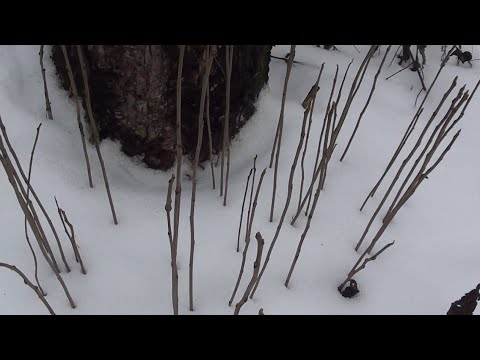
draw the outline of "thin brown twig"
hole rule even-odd
[[[88,179],[90,188],[94,188],[92,178],[90,164],[86,144],[84,130],[83,125],[81,120],[81,116],[80,103],[77,89],[75,80],[73,74],[67,51],[65,45],[61,46],[63,53],[68,75],[75,102],[76,109],[77,115],[77,121],[81,138],[83,151],[86,163]]]
[[[76,242],[74,228],[67,216],[65,211],[59,207],[58,200],[54,197],[57,208],[57,210],[66,234],[70,241],[76,260],[80,265],[82,273],[86,276],[87,272],[85,268]],[[67,228],[67,224],[70,230],[69,232]]]
[[[238,315],[242,307],[248,300],[249,295],[258,277],[258,274],[260,267],[264,244],[264,241],[259,231],[256,233],[257,245],[257,253],[256,258],[254,264],[254,270],[250,281],[247,287],[241,300],[237,303],[235,308],[234,315]]]
[[[251,217],[247,223],[246,238],[245,236],[246,243],[242,255],[242,260],[239,273],[237,279],[234,290],[229,301],[229,307],[232,304],[239,286],[243,274],[248,248],[250,243],[251,233],[257,202],[264,176],[266,172],[266,167],[261,174],[260,177],[255,196],[255,199],[253,204]],[[252,187],[253,189],[253,184]]]
[[[44,45],[40,45],[39,58],[40,56],[40,64],[43,81],[46,106],[46,111],[48,118],[48,119],[53,120],[53,116],[51,108],[51,104],[49,98],[47,85],[45,73],[46,71],[44,67],[43,61],[44,49]]]
[[[98,156],[102,171],[102,173],[111,210],[113,219],[115,225],[118,225],[118,223],[111,193],[106,170],[103,158],[101,152],[99,143],[100,141],[97,127],[95,121],[91,104],[89,85],[87,71],[82,50],[80,45],[76,45],[79,60],[82,73],[83,80],[86,100],[87,110],[88,115],[90,122],[90,126],[94,136],[95,144],[96,151]]]

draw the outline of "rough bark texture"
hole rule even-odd
[[[148,167],[165,170],[171,168],[175,161],[175,148],[176,144],[175,131],[175,104],[176,78],[178,62],[178,47],[174,45],[85,45],[83,48],[89,75],[92,107],[99,129],[101,139],[106,138],[119,139],[124,152],[130,156],[140,155]],[[255,111],[255,103],[261,90],[267,82],[271,45],[242,45],[235,47],[234,62],[232,72],[231,102],[229,126],[230,138],[234,137]],[[204,45],[196,45],[186,47],[184,64],[182,96],[182,137],[184,153],[192,157],[195,151],[201,83],[200,63]],[[222,124],[225,113],[225,47],[221,46],[212,67],[209,87],[210,93],[210,112],[213,152],[218,153],[222,148]],[[53,46],[52,57],[62,86],[69,91],[69,83],[64,59],[59,46]],[[74,46],[67,46],[76,82],[81,82],[81,73],[78,60]],[[199,160],[202,162],[208,159],[208,142],[204,140]],[[80,89],[80,96],[84,97],[84,90]],[[203,135],[207,136],[206,128]]]

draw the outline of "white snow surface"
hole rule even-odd
[[[386,81],[387,76],[400,69],[396,61],[389,67],[390,60],[398,46],[393,45],[378,81],[376,91],[345,160],[338,162],[366,99],[386,46],[372,59],[361,88],[351,107],[329,167],[326,182],[288,290],[284,282],[307,219],[302,215],[293,228],[289,223],[298,202],[300,166],[297,167],[292,201],[268,266],[255,296],[242,307],[241,314],[257,314],[260,307],[268,314],[445,314],[451,303],[480,283],[480,220],[480,173],[477,156],[480,152],[480,102],[476,95],[459,125],[463,130],[458,140],[443,161],[400,211],[379,242],[377,249],[394,240],[395,244],[356,276],[360,292],[354,299],[343,298],[336,289],[359,257],[354,248],[396,170],[412,145],[410,141],[377,193],[361,213],[359,207],[383,171],[416,110],[414,104],[420,85],[417,74],[407,70]],[[142,163],[123,154],[118,143],[107,139],[101,143],[119,223],[114,226],[94,145],[88,144],[95,188],[89,189],[74,103],[60,87],[50,57],[44,56],[54,121],[46,119],[43,86],[38,57],[39,46],[0,46],[0,112],[12,143],[26,172],[37,125],[43,122],[33,165],[32,184],[55,224],[72,270],[62,274],[77,305],[75,310],[71,309],[61,287],[36,246],[41,284],[48,293],[47,299],[57,314],[171,314],[171,269],[165,205],[168,181],[174,169],[164,172],[146,168]],[[192,182],[186,176],[192,168],[185,158],[179,240],[179,314],[233,314],[234,308],[227,305],[238,275],[242,254],[235,251],[240,213],[246,180],[254,156],[258,154],[256,179],[268,164],[279,115],[286,63],[272,58],[268,84],[259,97],[256,113],[233,141],[227,207],[223,206],[218,190],[212,191],[209,163],[198,174],[195,225],[196,238],[194,284],[195,312],[188,311],[189,213]],[[272,191],[273,169],[268,169],[259,199],[252,234],[260,231],[265,239],[264,258],[273,237],[286,198],[289,173],[299,138],[303,114],[302,101],[316,79],[319,65],[326,62],[316,102],[306,161],[306,187],[310,179],[319,135],[336,66],[340,66],[339,83],[349,62],[354,59],[342,93],[345,99],[358,68],[369,47],[338,46],[340,51],[329,51],[309,45],[297,46],[296,60],[313,65],[295,64],[291,73],[286,104],[274,223],[268,221]],[[0,167],[0,261],[16,265],[33,281],[34,265],[24,234],[24,218],[4,171]],[[47,310],[32,290],[13,272],[0,267],[0,314],[48,314]],[[458,66],[452,58],[441,74],[426,103],[413,137],[417,136],[455,76],[460,77],[453,96],[464,83],[471,91],[480,77],[480,64]],[[55,196],[75,227],[76,238],[88,275],[81,273],[56,211]],[[427,46],[427,64],[424,71],[428,87],[440,65],[440,46]],[[251,277],[256,248],[253,235],[244,274],[234,304],[240,299]],[[63,270],[54,237],[42,215],[42,223]],[[365,241],[369,242],[381,224],[386,206],[375,221]],[[285,56],[290,47],[286,45],[273,47],[272,55]],[[480,46],[465,45],[464,49],[480,55]],[[216,170],[217,186],[220,172],[219,166]]]

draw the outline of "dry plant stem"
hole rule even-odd
[[[358,251],[374,220],[383,206],[388,197],[393,189],[401,174],[403,170],[420,145],[422,141],[425,134],[433,121],[436,117],[440,109],[447,98],[453,89],[456,85],[456,77],[452,84],[445,94],[425,126],[417,141],[410,152],[407,156],[403,161],[388,189],[376,209],[355,248],[356,251]],[[448,117],[453,107],[456,100],[458,100],[459,96],[457,96],[451,106],[444,118]],[[459,93],[461,96],[462,88]]]
[[[282,96],[281,109],[279,119],[277,126],[276,133],[270,159],[269,168],[272,168],[275,153],[279,140],[281,140],[282,130],[283,125],[284,109],[285,105],[289,79],[291,71],[294,61],[296,45],[291,45],[291,46],[287,63],[286,73],[284,83],[283,91]]]
[[[173,237],[171,223],[171,218],[170,214],[172,209],[172,195],[171,197],[173,187],[173,183],[175,179],[175,175],[173,173],[168,183],[168,188],[166,201],[165,208],[167,216],[168,232],[170,247],[172,247],[173,241]]]
[[[411,133],[410,129],[415,126],[413,124],[417,121],[419,116],[419,112],[422,110],[426,100],[431,92],[431,90],[435,84],[449,57],[454,51],[455,47],[453,46],[448,53],[448,57],[443,60],[435,77],[427,91],[417,111],[407,129],[404,136],[401,140],[395,152],[385,170],[380,178],[372,189],[369,193],[361,206],[360,210],[361,212],[368,201],[370,197],[373,197],[376,191],[389,171],[398,156],[403,148]]]
[[[189,310],[194,312],[193,301],[193,273],[194,259],[195,237],[194,224],[195,206],[197,181],[197,177],[196,175],[199,162],[200,151],[202,144],[204,124],[204,114],[205,102],[208,80],[210,73],[211,66],[213,62],[213,58],[210,53],[210,47],[207,47],[203,64],[206,68],[203,77],[201,93],[199,114],[198,119],[198,126],[197,141],[193,168],[191,201],[190,214],[190,231],[191,235],[190,250],[189,273]]]
[[[347,68],[344,74],[339,90],[337,94],[337,97],[335,102],[337,105],[338,106],[342,93],[343,87],[348,73],[351,65],[352,65],[353,61],[353,58],[347,67]],[[334,119],[336,122],[336,112],[335,115]]]
[[[339,291],[342,291],[344,287],[348,282],[350,280],[360,271],[365,268],[365,267],[368,262],[376,260],[377,257],[388,248],[394,244],[394,242],[391,242],[383,247],[382,249],[372,256],[364,260],[364,261],[361,266],[357,267],[359,264],[361,260],[366,254],[367,253],[364,254],[351,270],[348,275],[346,279],[338,288]]]
[[[362,118],[366,110],[367,109],[375,90],[377,80],[381,72],[383,65],[388,54],[391,48],[391,45],[389,45],[385,53],[378,70],[374,78],[374,79],[370,93],[366,103],[361,112],[354,129],[345,149],[340,159],[342,162],[351,144],[353,139],[355,136],[360,124]]]
[[[44,257],[48,264],[53,269],[54,273],[61,285],[69,301],[72,308],[76,307],[60,274],[57,267],[55,267],[46,250],[41,244],[44,240],[36,222],[32,214],[29,210],[26,202],[18,188],[21,184],[16,181],[14,174],[15,170],[4,147],[2,140],[0,136],[0,160],[7,174],[8,179],[15,193],[18,202],[24,214],[27,218],[30,227],[38,243]]]
[[[45,306],[51,315],[56,315],[50,305],[45,298],[45,297],[38,287],[36,286],[15,266],[0,262],[0,267],[3,267],[15,272],[16,273],[23,279],[24,283],[28,286],[34,291]]]
[[[250,190],[249,205],[247,216],[246,225],[247,223],[247,231],[248,229],[248,225],[250,222],[251,213],[253,197],[253,193],[255,185],[256,168],[256,164],[257,154],[254,158],[253,173],[252,181],[252,185]],[[245,243],[247,240],[247,236],[248,230],[245,237]]]
[[[47,85],[45,73],[46,71],[44,67],[43,61],[44,49],[44,45],[40,45],[40,49],[39,53],[40,63],[43,81],[46,106],[46,110],[48,118],[48,119],[53,120],[53,116],[51,108],[51,104],[49,98]]]
[[[70,240],[75,257],[76,260],[80,265],[82,273],[86,276],[87,272],[84,266],[77,244],[76,244],[74,228],[70,221],[69,221],[65,211],[59,207],[56,197],[54,197],[57,206],[57,210],[66,234],[69,239]],[[67,224],[70,230],[69,232],[67,228]]]
[[[46,293],[42,288],[39,281],[38,276],[38,263],[37,258],[29,238],[27,225],[28,221],[25,215],[24,225],[24,229],[27,243],[31,251],[34,262],[34,276],[38,287],[45,297]],[[26,199],[27,205],[29,202],[29,186],[31,179],[31,172],[33,161],[33,157],[38,139],[40,130],[42,124],[39,124],[36,131],[36,135],[34,143],[31,154],[30,161],[28,177],[27,184],[27,192]],[[41,51],[43,57],[43,44]]]
[[[178,315],[178,279],[177,256],[178,241],[181,198],[181,175],[182,157],[183,151],[181,133],[181,111],[182,83],[183,61],[184,61],[185,45],[180,45],[179,50],[179,55],[177,81],[176,127],[176,174],[175,202],[174,207],[174,230],[173,241],[171,249],[172,284],[172,302],[174,315]]]
[[[211,170],[212,178],[212,189],[215,190],[215,174],[213,160],[213,154],[212,135],[211,131],[210,112],[210,95],[209,97],[210,92],[209,81],[207,83],[206,105],[206,119],[208,136],[209,146],[209,158]]]
[[[305,170],[304,163],[307,150],[311,126],[313,118],[314,108],[317,94],[320,89],[318,86],[324,67],[324,63],[323,63],[319,72],[316,83],[315,83],[314,87],[316,90],[311,101],[311,107],[306,137],[305,142],[305,146],[303,147],[303,151],[301,159],[301,180],[299,196],[298,208],[300,207],[303,196],[303,190],[305,174]]]
[[[80,133],[82,143],[83,151],[86,163],[87,169],[88,179],[90,188],[93,188],[93,184],[88,154],[86,144],[84,130],[83,125],[81,120],[81,116],[80,103],[77,89],[71,66],[68,55],[65,45],[61,46],[63,54],[71,87],[73,92],[75,103],[77,115],[77,121]]]
[[[239,248],[240,240],[241,230],[243,219],[244,207],[246,199],[249,186],[250,179],[253,171],[253,168],[251,168],[249,173],[247,179],[244,196],[242,204],[240,220],[238,234],[237,241],[236,252],[239,252]],[[248,223],[248,218],[247,221]]]
[[[252,292],[252,297],[255,292],[259,284],[268,263],[274,247],[280,233],[291,200],[293,189],[293,183],[295,172],[300,154],[304,141],[306,124],[307,120],[312,104],[310,103],[307,108],[304,112],[304,114],[300,136],[295,155],[291,168],[289,177],[287,193],[287,197],[285,203],[279,222],[277,226],[275,234],[270,245],[263,265],[259,276],[254,288]]]
[[[37,144],[41,126],[41,123],[37,128],[36,136],[35,139],[30,158],[28,174],[27,183],[26,199],[26,203],[29,204],[30,203],[29,196],[30,192],[31,174],[32,170],[33,160],[35,149]],[[68,272],[72,271],[71,270],[65,257],[60,241],[59,242],[59,239],[57,244],[61,255],[62,260],[66,268],[67,273]],[[25,230],[27,229],[26,224],[27,226],[27,220],[25,217]],[[46,239],[44,232],[43,235]]]
[[[223,206],[226,206],[227,202],[228,184],[230,165],[230,143],[229,138],[230,134],[229,129],[230,102],[231,78],[232,69],[233,63],[233,55],[234,45],[227,45],[226,51],[228,56],[226,58],[226,98],[224,136],[224,151],[226,148],[227,154],[227,160],[225,182],[225,190]]]
[[[59,246],[59,249],[61,249],[59,238],[48,214],[39,199],[25,174],[14,149],[10,142],[6,129],[0,115],[0,128],[8,148],[22,177],[22,178],[27,185],[42,211],[50,226]],[[29,207],[35,224],[38,229],[41,236],[39,239],[39,246],[45,249],[49,256],[56,271],[60,272],[60,270],[42,227],[32,202],[28,200],[27,204]],[[4,155],[11,167],[11,172],[14,179],[19,188],[24,199],[27,199],[27,193],[24,188],[21,180],[13,166],[4,147],[2,141],[2,151],[4,151]]]
[[[390,67],[397,56],[399,51],[401,47],[401,45],[399,45],[393,57],[392,58],[391,62],[389,64],[388,68]]]
[[[384,218],[384,222],[389,215],[395,206],[403,190],[411,176],[413,172],[419,163],[421,158],[424,155],[428,148],[428,146],[431,142],[433,137],[433,133],[421,154],[417,159],[414,164],[409,173],[405,179],[397,193]],[[465,111],[468,106],[470,101],[475,93],[480,83],[479,81],[473,91],[471,95],[469,96],[467,101],[466,101],[461,113],[456,119],[442,135],[442,140],[449,132],[463,116]]]
[[[409,69],[412,64],[413,66],[413,62],[412,62],[406,66],[402,68],[398,71],[391,75],[386,78],[385,80],[388,80],[394,76],[402,72],[407,69]]]
[[[76,45],[83,78],[84,88],[85,90],[87,110],[91,128],[94,136],[96,150],[99,160],[106,189],[114,224],[117,225],[118,223],[108,180],[104,162],[100,149],[99,143],[100,141],[98,132],[92,110],[91,103],[89,86],[87,72],[82,51],[80,46]]]
[[[270,213],[270,217],[269,221],[273,222],[274,209],[275,205],[276,195],[277,181],[278,167],[280,155],[282,136],[283,132],[284,110],[285,103],[289,78],[294,56],[295,56],[295,49],[296,45],[292,45],[290,54],[287,65],[287,73],[285,78],[284,89],[282,96],[282,102],[280,115],[278,124],[279,130],[277,140],[277,145],[275,159],[275,163],[273,179],[273,184],[272,199]]]
[[[329,139],[330,127],[332,131],[332,138],[334,131],[334,126],[333,122],[334,120],[333,115],[336,111],[337,104],[333,101],[332,108],[329,114],[327,125],[327,129],[325,135],[324,146],[323,157],[325,158],[323,171],[320,172],[320,189],[323,190],[327,172],[328,164],[336,144],[334,144],[334,139]]]
[[[313,204],[308,216],[306,225],[304,230],[302,234],[293,260],[284,285],[288,287],[289,282],[294,269],[298,260],[299,255],[310,226],[319,198],[322,186],[322,181],[319,181],[314,197]],[[332,127],[332,115],[334,111],[335,101],[332,105],[332,108],[329,113],[328,120],[326,127],[325,137],[324,142],[324,146],[322,158],[319,166],[321,174],[321,179],[326,177],[323,174],[326,172],[327,166],[326,166],[329,160],[329,156],[333,152],[334,144],[332,143],[327,146],[330,128]]]
[[[259,231],[256,233],[257,245],[257,253],[256,258],[254,264],[254,270],[250,281],[247,287],[241,300],[237,303],[235,308],[234,315],[238,315],[242,307],[248,300],[249,295],[257,279],[261,262],[262,254],[263,253],[264,241]]]
[[[246,237],[246,242],[245,247],[242,254],[242,260],[240,269],[235,286],[234,290],[229,301],[229,307],[232,304],[239,286],[243,273],[246,260],[247,251],[250,243],[251,233],[255,211],[257,203],[258,197],[266,170],[265,168],[261,174],[257,188],[253,205],[252,212],[250,220],[247,224]]]
[[[316,168],[317,170],[318,163],[320,159],[320,155],[321,151],[323,135],[327,121],[328,114],[330,109],[331,103],[335,88],[338,74],[339,67],[337,66],[335,76],[333,81],[332,88],[327,105],[325,113],[321,131],[317,147],[317,151],[315,160],[310,188],[313,188],[314,184],[316,180],[315,173]],[[310,207],[311,198],[313,197],[311,191],[308,199],[307,207],[305,213],[306,216]],[[304,205],[304,200],[297,210],[297,215],[296,213],[295,218],[299,215]],[[345,78],[351,64],[353,60],[349,65],[345,74]],[[293,225],[294,221],[290,224]]]

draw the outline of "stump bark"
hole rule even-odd
[[[177,45],[83,45],[88,73],[93,112],[98,126],[101,139],[110,138],[119,141],[125,154],[132,156],[141,156],[146,165],[151,168],[165,170],[169,169],[174,165],[176,140],[175,126],[176,112],[176,81],[179,51]],[[260,92],[268,81],[268,76],[271,45],[236,45],[234,49],[231,89],[231,98],[229,128],[230,140],[235,136],[255,112],[255,104]],[[202,70],[200,65],[205,45],[191,45],[186,47],[183,71],[182,106],[182,139],[184,155],[193,158],[196,146]],[[225,46],[219,46],[212,68],[209,86],[210,98],[210,111],[213,152],[218,153],[222,149],[223,123],[225,112]],[[59,46],[52,46],[52,57],[62,87],[69,91],[70,85],[63,55]],[[74,46],[66,46],[80,97],[84,98],[80,67]],[[201,163],[209,158],[207,126],[205,127],[200,157]]]

